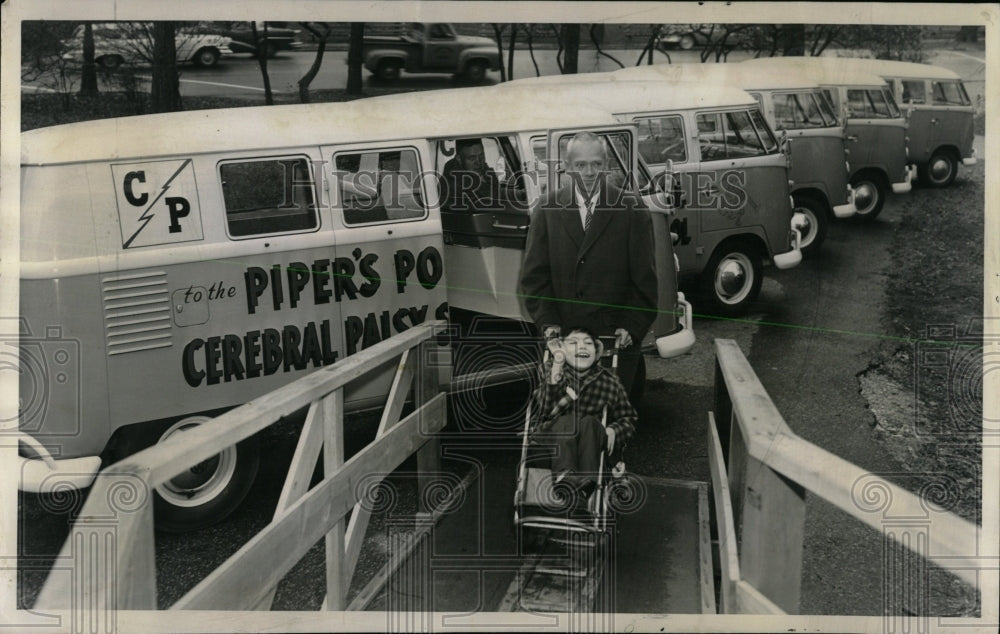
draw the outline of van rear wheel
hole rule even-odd
[[[245,498],[255,478],[259,464],[259,444],[256,436],[253,436],[179,473],[169,480],[157,486],[154,498],[154,514],[156,529],[174,533],[182,533],[202,529],[222,521],[234,511]],[[139,426],[127,435],[122,453],[129,455],[178,435],[210,420],[208,416],[191,416],[163,425]]]

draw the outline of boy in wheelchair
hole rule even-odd
[[[562,339],[554,338],[546,342],[550,353],[543,366],[542,383],[533,395],[532,412],[538,412],[528,437],[537,444],[556,445],[551,461],[553,493],[572,508],[585,508],[596,486],[602,450],[610,456],[616,447],[621,449],[634,433],[637,415],[615,371],[603,367],[598,361],[603,355],[603,343],[584,327],[574,327]],[[602,417],[606,410],[606,425],[602,425]]]

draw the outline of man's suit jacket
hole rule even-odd
[[[635,196],[610,187],[601,188],[589,232],[584,233],[579,210],[572,186],[567,186],[548,196],[532,213],[522,268],[521,289],[533,321],[542,329],[547,325],[560,325],[563,329],[576,325],[587,326],[598,335],[611,335],[616,328],[625,328],[638,345],[655,320],[658,304],[652,221],[647,209]]]

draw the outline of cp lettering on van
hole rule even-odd
[[[191,159],[172,160],[111,165],[121,232],[122,245],[125,249],[148,246],[194,241],[203,239],[201,212],[195,175]]]

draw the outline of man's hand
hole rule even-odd
[[[609,455],[613,452],[616,438],[616,432],[614,428],[610,427],[606,427],[607,441],[607,452]]]
[[[615,330],[616,342],[619,348],[622,349],[626,348],[632,345],[633,341],[628,331],[623,328],[619,328]]]

